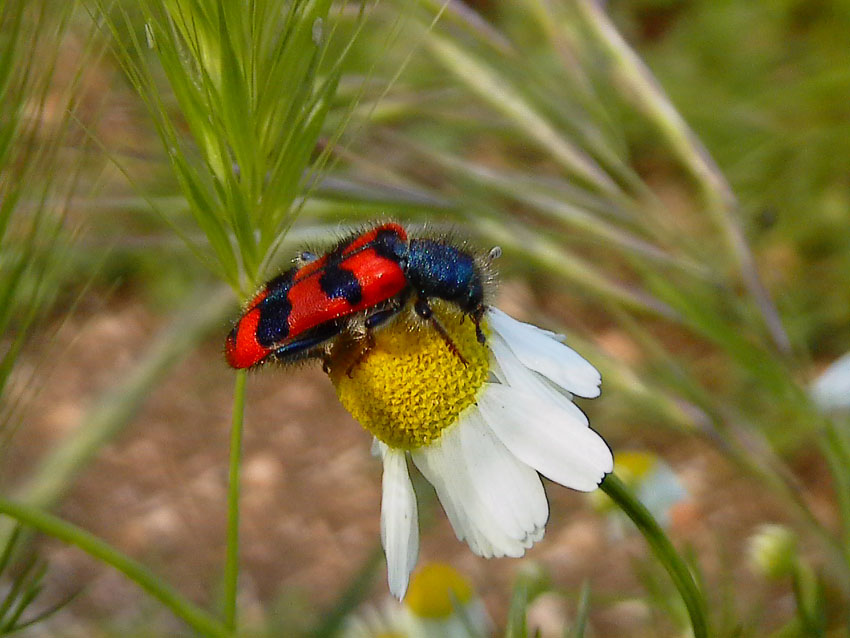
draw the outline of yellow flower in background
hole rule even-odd
[[[688,493],[671,467],[657,455],[649,451],[627,450],[618,452],[614,468],[617,475],[633,491],[638,499],[650,512],[663,528],[670,527],[675,509],[687,501]],[[601,492],[594,492],[590,497],[592,504],[598,511],[608,514],[612,533],[618,536],[624,535],[627,529],[634,529],[626,516],[618,509],[607,495]]]
[[[403,603],[388,599],[378,612],[375,607],[366,607],[347,621],[344,638],[485,638],[492,635],[493,625],[482,602],[476,594],[471,584],[455,569],[445,563],[429,563],[417,571],[412,577],[408,594]]]
[[[448,303],[432,300],[434,314],[445,335],[406,312],[374,335],[374,346],[364,357],[361,349],[343,340],[336,343],[327,366],[341,402],[375,438],[375,448],[383,462],[381,537],[387,560],[390,592],[401,600],[418,557],[419,542],[417,505],[406,462],[410,459],[434,487],[459,540],[466,541],[474,553],[484,557],[520,556],[543,536],[549,510],[539,473],[556,482],[579,491],[593,491],[613,466],[612,452],[571,399],[573,395],[589,398],[599,396],[600,375],[593,366],[564,344],[561,336],[515,320],[497,309],[488,307],[480,323],[487,343],[478,342],[474,323]]]
[[[414,574],[409,591],[404,601],[409,638],[482,638],[492,634],[492,623],[481,600],[477,596],[472,586],[458,571],[445,563],[429,563]]]

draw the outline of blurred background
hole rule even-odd
[[[224,4],[170,0],[77,3],[0,1],[0,494],[59,515],[142,562],[192,601],[210,608],[221,595],[227,511],[227,475],[234,374],[222,360],[223,341],[244,300],[304,245],[322,247],[359,222],[385,218],[458,231],[483,250],[502,245],[497,306],[519,318],[568,335],[568,342],[603,371],[603,397],[579,404],[615,452],[618,472],[652,511],[695,571],[714,636],[847,636],[850,593],[850,371],[831,365],[850,349],[850,3],[845,0],[678,0],[317,3],[255,0],[251,19],[239,23]],[[380,464],[370,456],[370,438],[341,407],[319,365],[262,369],[248,376],[242,465],[240,623],[246,636],[338,635],[366,612],[373,636],[392,624],[379,539]],[[690,636],[687,616],[673,586],[632,525],[605,500],[546,483],[552,511],[545,538],[520,559],[480,559],[456,539],[428,484],[418,480],[423,545],[419,563],[444,562],[462,574],[500,635],[527,611],[529,635],[666,636]],[[177,636],[190,631],[113,568],[47,535],[15,539],[13,559],[0,561],[0,635],[47,610],[50,616],[16,632],[23,636]],[[12,547],[10,518],[0,519],[0,546]],[[267,38],[252,49],[257,24],[267,24]],[[38,593],[12,618],[28,586]]]

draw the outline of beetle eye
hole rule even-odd
[[[306,250],[299,253],[296,259],[297,262],[304,264],[312,262],[318,259],[318,254]]]

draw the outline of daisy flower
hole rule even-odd
[[[564,344],[561,336],[518,321],[494,308],[488,308],[481,323],[487,342],[480,344],[473,324],[451,304],[432,299],[433,310],[446,335],[407,312],[373,335],[375,344],[364,357],[358,346],[341,339],[335,343],[326,367],[342,403],[375,439],[374,449],[383,461],[381,537],[387,561],[390,592],[403,599],[419,551],[417,504],[409,473],[408,458],[434,487],[458,539],[467,542],[473,552],[483,557],[520,556],[543,536],[550,509],[539,474],[572,489],[591,492],[613,468],[613,455],[604,440],[590,428],[586,416],[572,401],[573,395],[588,398],[599,396],[600,375],[592,365]]]

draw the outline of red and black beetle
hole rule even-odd
[[[479,324],[485,310],[485,289],[490,280],[489,262],[455,245],[446,238],[409,238],[406,229],[397,223],[385,223],[344,239],[321,257],[302,252],[301,262],[268,282],[248,304],[226,341],[225,352],[228,363],[235,368],[249,368],[271,359],[286,362],[326,355],[328,343],[341,334],[354,332],[368,336],[372,330],[395,316],[411,298],[415,299],[413,307],[417,315],[434,326],[456,354],[460,355],[430,309],[429,299],[437,298],[450,302],[475,322],[478,338],[483,344],[484,336]],[[498,254],[495,248],[490,255],[491,259]]]

